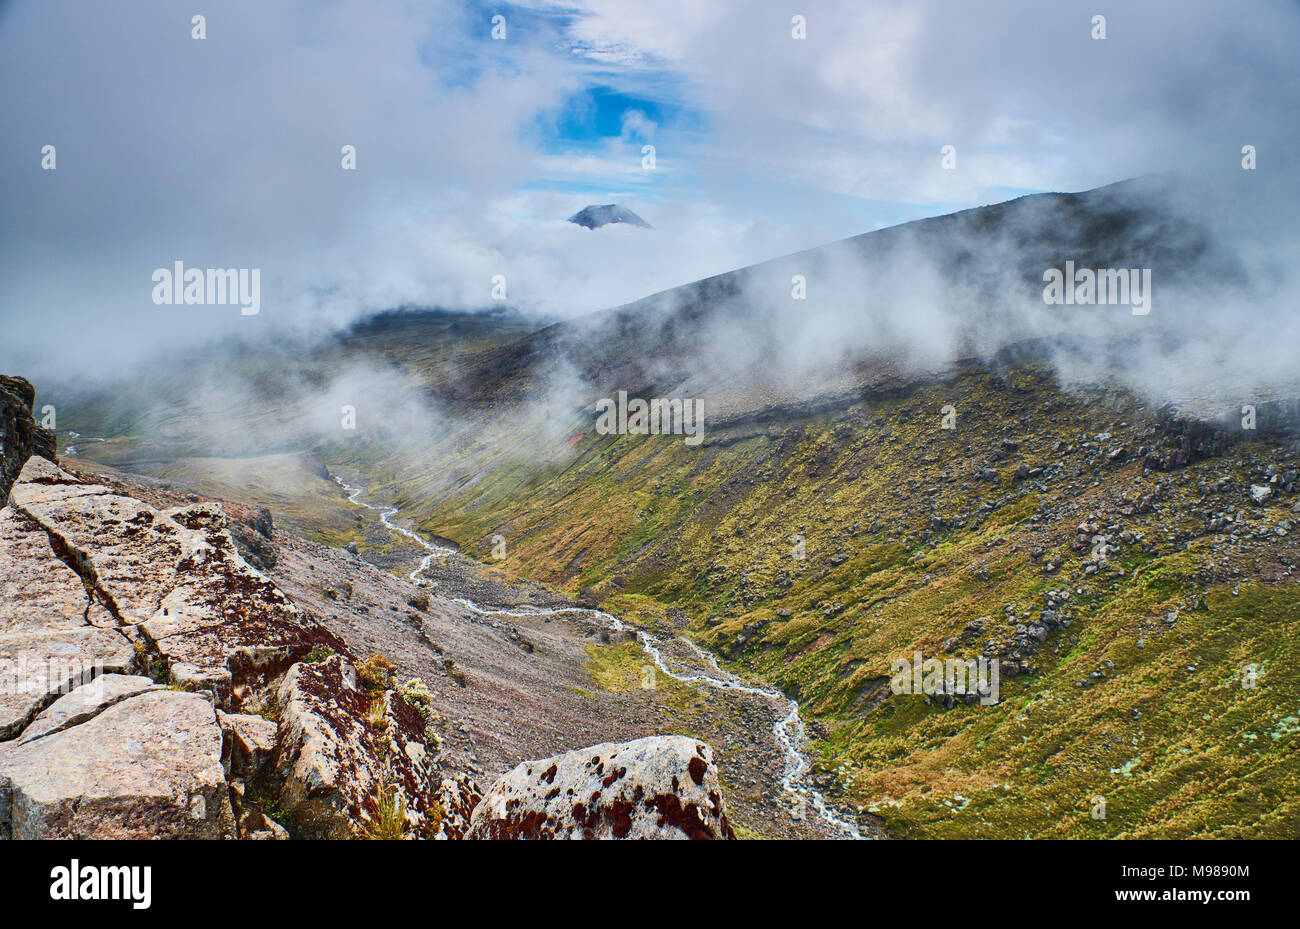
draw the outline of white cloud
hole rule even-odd
[[[0,326],[0,368],[105,367],[213,335],[320,329],[396,304],[486,306],[491,275],[507,275],[511,302],[555,314],[585,313],[703,276],[842,237],[909,214],[868,202],[977,204],[1001,197],[995,188],[1079,189],[1155,169],[1232,161],[1244,140],[1261,147],[1261,180],[1273,184],[1295,147],[1298,14],[1288,3],[1259,2],[1244,16],[1230,3],[1134,2],[1111,16],[1106,43],[1087,38],[1092,3],[1013,0],[992,4],[826,0],[798,5],[808,20],[808,39],[791,39],[789,4],[748,0],[608,0],[534,4],[530,16],[512,16],[509,43],[485,41],[486,26],[458,2],[287,5],[232,1],[208,13],[208,40],[195,42],[173,3],[158,1],[103,5],[19,2],[0,15]],[[701,115],[689,124],[635,109],[623,115],[620,138],[567,151],[538,136],[537,123],[591,82],[604,82]],[[151,270],[181,257],[191,266],[261,267],[264,312],[250,319],[212,307],[155,307],[149,300]],[[610,228],[594,233],[562,222],[587,202],[622,202],[654,224],[654,231]],[[40,172],[37,153],[47,143],[58,145],[59,170]],[[639,147],[649,137],[657,147],[657,171],[641,171]],[[339,169],[341,145],[357,145],[358,171]],[[939,147],[957,145],[958,171],[940,168]]]

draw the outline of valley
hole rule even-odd
[[[526,701],[541,719],[567,720],[548,735],[513,733],[519,713],[448,690],[448,713],[476,733],[460,757],[485,772],[612,734],[684,732],[713,744],[736,824],[751,837],[837,829],[781,798],[788,769],[775,693],[795,702],[808,734],[806,787],[861,833],[902,838],[1294,837],[1298,819],[1296,631],[1300,616],[1300,453],[1292,383],[1248,393],[1209,379],[1173,401],[1147,389],[1151,364],[1182,384],[1183,343],[1137,329],[1166,348],[1145,367],[1124,366],[1137,343],[1079,328],[981,345],[998,308],[978,256],[1017,247],[1025,300],[1043,310],[1034,279],[1054,249],[1092,267],[1161,265],[1166,296],[1233,262],[1181,219],[1138,221],[1120,185],[1078,195],[1046,195],[912,224],[710,279],[593,316],[550,325],[513,316],[414,310],[383,314],[287,358],[257,346],[195,359],[188,385],[155,379],[136,392],[47,390],[67,427],[108,441],[81,445],[69,461],[132,481],[268,508],[305,563],[271,569],[288,592],[343,628],[367,625],[301,573],[381,569],[386,600],[399,614],[413,580],[459,618],[460,629],[494,628],[507,654],[475,659],[516,672],[524,641],[550,635],[563,664],[564,693],[548,684]],[[846,254],[874,269],[923,245],[946,259],[942,318],[960,321],[949,358],[918,359],[842,340],[812,362],[793,325],[845,312],[828,303],[776,308],[765,295],[793,269],[837,268]],[[602,434],[599,397],[702,397],[710,413],[697,446],[672,435]],[[892,661],[924,657],[1000,662],[1000,698],[991,706],[950,694],[895,694],[888,685]],[[416,636],[386,643],[405,674],[447,677]],[[1113,317],[1130,326],[1162,325],[1164,312]],[[1025,222],[1055,219],[1046,238],[1022,237]],[[356,405],[357,429],[338,428],[338,403]],[[659,689],[639,686],[645,665],[657,666]],[[461,631],[434,639],[450,656]]]

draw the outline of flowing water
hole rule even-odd
[[[523,606],[512,609],[491,609],[464,598],[453,598],[453,602],[480,616],[534,617],[576,613],[597,617],[615,631],[633,634],[658,670],[682,683],[703,685],[722,691],[748,694],[776,702],[780,707],[772,732],[784,756],[784,771],[780,782],[782,788],[800,809],[809,806],[843,838],[864,839],[854,823],[833,811],[822,794],[806,782],[811,764],[802,749],[807,739],[805,726],[797,703],[774,689],[756,686],[721,668],[715,655],[682,637],[673,638],[672,644],[686,648],[706,666],[707,670],[685,667],[670,667],[663,653],[669,641],[629,625],[609,613],[582,607],[547,608]],[[434,560],[454,553],[454,549],[428,542],[416,533],[392,522],[391,517],[399,511],[397,507],[372,505],[359,499],[362,490],[352,487],[337,476],[333,479],[349,494],[349,502],[377,512],[386,528],[418,544],[426,553],[419,566],[407,576],[416,583]]]

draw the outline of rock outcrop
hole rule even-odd
[[[79,577],[92,602],[103,605],[121,632],[135,644],[148,665],[176,685],[211,692],[222,709],[239,709],[256,691],[318,645],[341,652],[344,644],[286,598],[267,578],[243,562],[226,530],[220,506],[210,502],[161,512],[132,497],[112,493],[103,485],[87,484],[47,462],[33,458],[11,493],[11,507],[45,533],[52,549]]]
[[[26,460],[0,514],[0,748],[0,838],[54,838],[351,836],[379,832],[394,836],[435,834],[440,824],[441,771],[425,745],[426,719],[397,692],[384,686],[361,686],[348,647],[241,557],[218,503],[159,509],[103,485],[83,481],[40,456]]]
[[[340,838],[348,836],[354,823],[378,820],[382,814],[405,821],[412,834],[435,833],[439,774],[425,746],[425,718],[393,690],[373,695],[360,686],[352,664],[336,654],[323,662],[296,664],[279,684],[281,758],[285,771],[279,803],[294,811],[298,835],[310,838]]]
[[[10,488],[28,459],[35,454],[52,461],[56,461],[56,443],[53,434],[36,423],[33,417],[35,390],[29,382],[22,378],[0,375],[0,507],[4,506]]]
[[[523,763],[495,782],[474,810],[467,839],[734,839],[725,811],[722,793],[709,745],[681,736],[657,736],[624,743],[605,743],[543,760]]]

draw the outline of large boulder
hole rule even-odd
[[[281,790],[277,806],[292,818],[295,836],[313,838],[339,838],[378,833],[383,812],[396,810],[404,823],[398,828],[404,834],[432,836],[436,828],[435,804],[441,780],[436,764],[426,749],[426,724],[423,716],[394,690],[367,691],[359,683],[354,665],[336,654],[320,662],[294,664],[279,686]]]
[[[657,736],[624,743],[605,743],[542,760],[523,763],[494,783],[474,810],[467,839],[734,839],[709,745],[681,736]]]
[[[0,835],[20,839],[77,838],[81,839],[218,838],[234,836],[234,825],[225,773],[221,764],[222,735],[211,703],[201,695],[159,689],[113,703],[87,721],[22,744],[0,743]]]

